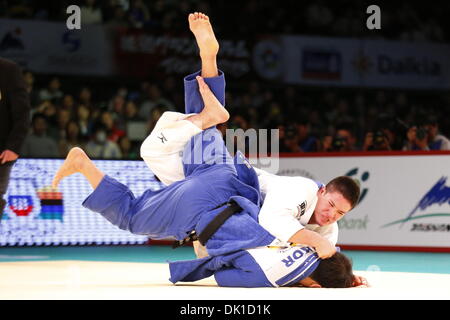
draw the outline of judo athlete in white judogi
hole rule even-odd
[[[183,150],[183,171],[185,178],[157,191],[148,190],[137,199],[126,186],[106,175],[97,168],[81,149],[73,148],[53,179],[53,187],[57,186],[60,180],[74,173],[80,173],[84,175],[94,190],[83,203],[85,207],[99,213],[112,223],[120,228],[136,234],[145,234],[154,239],[173,237],[178,240],[189,239],[194,235],[206,246],[209,256],[202,259],[170,263],[171,281],[194,281],[217,273],[218,285],[263,286],[291,285],[305,280],[304,285],[316,285],[329,286],[326,281],[330,278],[338,279],[338,283],[332,282],[332,286],[344,287],[351,285],[353,276],[350,268],[339,261],[325,260],[341,268],[340,277],[333,269],[332,276],[323,274],[331,269],[319,267],[325,263],[320,263],[317,255],[311,248],[279,249],[271,261],[276,264],[285,266],[284,270],[269,274],[264,271],[271,269],[270,263],[260,264],[267,260],[263,258],[257,263],[254,257],[267,255],[258,253],[264,250],[271,251],[266,246],[277,246],[279,241],[257,223],[257,219],[261,198],[257,176],[252,167],[238,158],[232,159],[225,148],[221,135],[214,126],[228,120],[229,115],[223,107],[225,98],[219,94],[224,91],[224,82],[223,75],[207,79],[208,86],[201,77],[190,76],[185,79],[187,110],[194,106],[202,111],[174,123],[189,122],[190,130],[202,131],[188,142]],[[166,127],[156,138],[160,144],[165,144],[173,139],[179,139],[179,131]],[[252,281],[241,282],[251,276]],[[335,254],[338,258],[344,255]]]
[[[280,239],[279,245],[288,247],[290,240],[289,235],[295,234],[305,228],[320,234],[326,238],[309,236],[310,244],[321,250],[322,257],[330,257],[334,252],[334,248],[330,251],[327,245],[328,240],[334,247],[337,241],[337,225],[336,221],[327,225],[319,225],[313,216],[318,200],[318,194],[323,198],[325,187],[321,183],[302,177],[280,177],[255,168],[257,173],[262,197],[264,201],[259,217],[259,223],[268,229]],[[191,113],[200,112],[199,105],[192,105],[186,102],[186,114],[168,112],[161,117],[153,132],[141,146],[141,156],[147,164],[165,185],[184,179],[184,175],[182,163],[182,154],[184,143],[199,132],[198,128],[180,120],[185,119]],[[190,27],[195,36],[200,49],[202,61],[202,76],[217,77],[219,73],[216,64],[216,56],[218,45],[208,18],[202,14],[198,19],[192,14],[189,19]],[[155,143],[156,139],[163,137],[165,128],[169,128],[174,138],[164,144]],[[204,257],[208,254],[198,241],[194,241],[195,251],[198,257]],[[186,89],[185,93],[186,101],[193,100],[191,96],[197,94],[189,83],[185,82]],[[350,184],[350,189],[356,192],[356,200],[359,193],[359,189],[350,178],[343,177],[344,183]],[[320,203],[321,211],[331,219],[332,209],[326,205]],[[216,87],[215,94],[223,98],[225,94],[225,85]],[[355,286],[367,282],[364,278],[356,276]],[[344,213],[338,209],[338,219]],[[220,81],[221,77],[214,80],[210,79],[206,81]],[[243,155],[237,154],[240,158],[244,159]],[[315,235],[310,232],[305,235]],[[220,87],[224,91],[217,91]],[[326,242],[321,246],[317,244]],[[316,222],[314,225],[308,222]],[[185,79],[194,78],[190,76]],[[317,212],[315,216],[320,216]]]
[[[183,167],[186,178],[157,191],[148,190],[138,197],[134,196],[129,188],[99,170],[80,148],[72,148],[54,179],[53,186],[56,187],[61,179],[78,172],[85,176],[95,190],[83,201],[83,206],[97,212],[118,227],[136,234],[145,234],[154,239],[172,237],[182,241],[194,231],[201,241],[202,237],[211,224],[229,208],[238,207],[203,242],[210,255],[201,259],[170,263],[171,281],[195,281],[215,274],[219,286],[243,286],[250,287],[299,285],[349,287],[353,281],[351,265],[341,263],[347,258],[337,253],[331,258],[321,261],[315,251],[310,248],[293,247],[272,249],[267,246],[278,246],[279,241],[257,223],[260,201],[258,181],[254,170],[245,163],[231,158],[226,149],[220,132],[214,127],[208,127],[192,139],[183,152]],[[185,79],[186,87],[193,86],[198,93],[197,80],[205,102],[205,107],[199,115],[206,109],[223,108],[201,78],[196,78],[194,74]],[[159,136],[165,137],[154,143],[166,144],[173,139],[178,139],[177,130],[172,131],[167,126]],[[212,88],[224,84],[223,74],[218,77],[208,79]],[[331,265],[338,265],[338,272],[326,266],[327,261]],[[188,105],[199,105],[197,99],[187,101]],[[178,120],[188,126],[195,125],[188,120]],[[197,164],[192,158],[201,157],[201,163]],[[216,100],[216,106],[208,107],[209,102]]]

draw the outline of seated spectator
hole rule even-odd
[[[298,152],[314,152],[318,151],[319,147],[319,143],[317,138],[310,134],[310,125],[307,120],[307,119],[302,118],[296,125],[297,132],[298,138],[298,143],[301,151]]]
[[[50,81],[47,87],[39,91],[39,99],[42,101],[51,101],[53,102],[58,101],[62,98],[64,94],[61,90],[61,83],[58,77],[53,77]]]
[[[61,108],[70,112],[71,113],[74,111],[76,104],[73,96],[69,94],[67,94],[63,96]]]
[[[331,147],[332,151],[345,152],[349,152],[356,151],[356,139],[352,124],[350,123],[341,123],[336,126],[336,133],[333,139]]]
[[[93,109],[94,107],[92,99],[92,93],[91,89],[87,87],[83,87],[79,92],[78,98],[78,102],[81,104],[83,104],[90,109]]]
[[[57,125],[57,109],[55,105],[50,100],[46,100],[39,104],[38,107],[31,113],[35,114],[39,113],[44,115],[46,119],[48,128],[51,130],[51,129],[56,127]]]
[[[402,128],[401,122],[392,115],[381,113],[377,118],[373,127],[373,130],[366,133],[363,144],[362,151],[385,151],[400,150],[404,140],[404,128]]]
[[[142,118],[139,116],[136,104],[132,101],[127,101],[125,106],[124,115],[125,119],[127,122],[132,121],[142,121]]]
[[[283,138],[281,139],[280,140],[279,152],[282,153],[295,153],[302,152],[302,150],[300,146],[299,138],[297,129],[295,124],[289,124],[284,130]]]
[[[57,112],[57,121],[56,126],[49,128],[48,133],[55,141],[59,141],[66,138],[66,128],[71,118],[71,113],[67,110],[63,109],[59,109]]]
[[[333,136],[331,135],[326,135],[322,137],[320,141],[320,149],[318,149],[322,152],[330,152],[334,151],[333,148]]]
[[[125,135],[125,130],[118,127],[112,116],[112,115],[109,111],[105,111],[101,113],[100,118],[100,122],[105,128],[107,133],[107,137],[109,141],[117,142],[120,137],[124,135]]]
[[[131,142],[127,136],[122,136],[119,140],[119,145],[122,155],[122,159],[135,160],[140,159],[140,154],[137,149]]]
[[[80,104],[77,109],[76,116],[77,122],[80,132],[81,139],[84,141],[88,140],[91,134],[92,125],[92,121],[90,118],[90,110],[84,104]]]
[[[123,117],[124,113],[125,105],[126,101],[124,97],[122,95],[116,94],[109,103],[108,110],[110,111],[114,121],[120,120]]]
[[[432,150],[450,150],[450,140],[446,137],[439,133],[439,126],[438,121],[436,116],[430,115],[431,116],[426,116],[419,121],[418,120],[419,125],[410,128],[407,133],[407,141],[403,149],[404,150],[421,150],[425,151]]]
[[[71,121],[66,125],[66,129],[65,138],[60,140],[59,145],[59,152],[62,157],[66,157],[71,148],[75,147],[79,147],[84,149],[84,144],[81,138],[80,131],[80,129],[76,121]]]
[[[158,106],[162,106],[169,110],[174,111],[174,107],[172,103],[167,99],[162,96],[161,89],[155,84],[151,84],[146,88],[146,96],[143,103],[141,104],[139,112],[139,116],[144,119],[148,119],[150,117],[152,109]]]
[[[28,134],[25,140],[21,153],[21,157],[44,158],[52,158],[59,157],[58,149],[57,144],[54,140],[47,135],[47,121],[45,116],[41,113],[37,113],[33,115],[32,122],[32,132]]]
[[[29,97],[30,97],[30,105],[32,109],[36,108],[39,104],[40,102],[39,93],[35,90],[34,86],[35,78],[32,72],[30,71],[24,71],[24,79]]]
[[[86,145],[85,150],[89,157],[99,159],[122,159],[122,154],[118,144],[113,141],[108,140],[107,135],[107,128],[103,125],[100,124],[95,127],[92,138]]]

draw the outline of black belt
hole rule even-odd
[[[203,245],[207,244],[206,243],[214,234],[225,222],[230,216],[236,213],[241,211],[242,209],[237,203],[233,201],[229,201],[218,206],[212,209],[213,210],[221,207],[227,204],[227,207],[214,218],[205,228],[198,236],[195,230],[191,231],[188,236],[184,239],[179,241],[175,241],[171,247],[176,248],[192,241],[198,240]]]

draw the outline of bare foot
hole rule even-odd
[[[202,13],[197,12],[189,14],[188,18],[190,30],[192,31],[195,37],[200,50],[200,56],[207,58],[210,57],[214,57],[214,59],[217,54],[219,49],[219,44],[215,36],[208,16]]]
[[[214,94],[207,85],[202,77],[198,76],[196,78],[199,86],[199,90],[203,100],[204,104],[204,108],[200,114],[207,119],[208,127],[214,125],[226,122],[230,116],[228,112],[221,104],[217,99]]]
[[[89,159],[83,150],[77,147],[73,147],[69,152],[64,162],[56,173],[52,182],[52,187],[56,189],[60,181],[64,178],[68,176],[81,171],[83,167],[83,163],[84,163],[86,159]]]

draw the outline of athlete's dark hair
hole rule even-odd
[[[345,199],[349,201],[351,205],[351,210],[355,207],[358,202],[360,194],[360,187],[358,183],[353,179],[347,176],[340,176],[331,180],[326,186],[326,192],[338,192],[342,194]]]
[[[351,287],[353,283],[354,279],[352,268],[352,263],[350,259],[340,252],[336,252],[332,257],[325,259],[321,260],[318,266],[315,270],[310,276],[311,280],[312,279],[325,288],[344,288]]]

